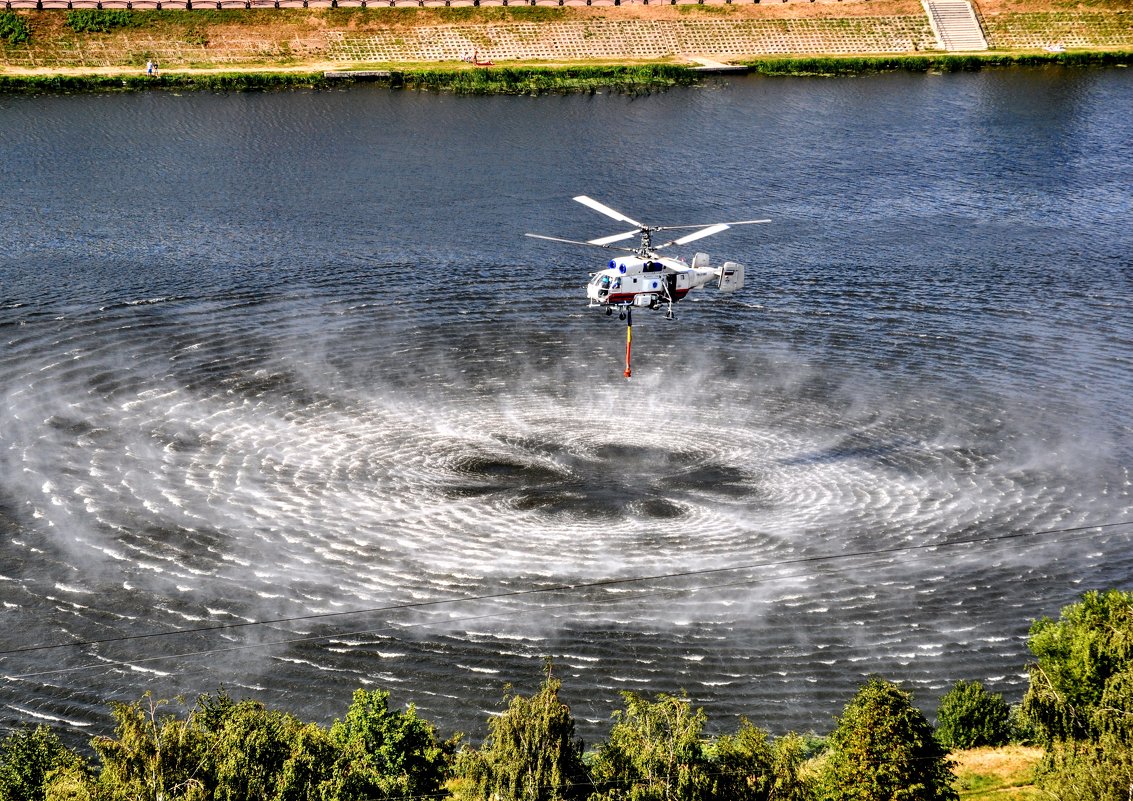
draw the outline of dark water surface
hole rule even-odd
[[[105,700],[206,692],[224,686],[325,722],[343,713],[356,686],[387,688],[441,726],[480,735],[507,681],[533,691],[551,655],[585,737],[604,735],[620,690],[686,692],[724,730],[742,713],[773,731],[824,729],[867,674],[903,681],[927,711],[956,679],[979,679],[1016,701],[1025,687],[1026,629],[1088,589],[1133,585],[1131,526],[1067,530],[1133,520],[1133,310],[1133,73],[1042,69],[816,80],[752,78],[644,97],[467,98],[370,90],[223,95],[158,93],[0,98],[0,687],[0,726],[50,721],[78,740],[109,728]],[[771,217],[772,225],[732,229],[696,246],[747,265],[748,287],[734,298],[701,291],[668,323],[659,314],[635,316],[635,378],[622,379],[623,326],[586,307],[582,284],[607,256],[522,237],[526,231],[589,239],[625,228],[569,200],[582,192],[657,225]]]

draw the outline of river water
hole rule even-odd
[[[772,730],[825,730],[860,683],[873,674],[901,682],[928,713],[953,681],[978,679],[1017,702],[1025,688],[1026,630],[1088,589],[1132,586],[1133,350],[1133,75],[1127,70],[1020,69],[949,75],[891,74],[842,79],[744,78],[644,96],[457,97],[362,88],[253,94],[164,93],[0,98],[0,631],[0,726],[49,721],[77,742],[110,727],[105,702],[229,689],[325,722],[343,714],[356,687],[389,688],[395,706],[412,702],[443,731],[481,735],[507,684],[532,692],[549,656],[586,738],[603,737],[622,691],[688,693],[721,732],[743,715]],[[733,229],[691,246],[747,265],[747,288],[733,297],[702,289],[676,308],[676,321],[642,311],[634,317],[634,378],[623,379],[624,325],[586,307],[583,285],[609,254],[523,237],[526,231],[585,240],[627,228],[570,200],[585,193],[652,225],[770,217],[771,224]]]

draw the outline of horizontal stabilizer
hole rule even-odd
[[[724,263],[720,269],[719,284],[719,291],[729,293],[737,291],[743,288],[744,284],[744,269],[743,265],[730,261]]]

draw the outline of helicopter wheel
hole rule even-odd
[[[620,314],[619,312],[619,320],[625,320],[626,316],[625,312],[621,312]]]
[[[605,312],[607,316],[611,316],[613,312],[613,310],[611,307],[607,307],[605,311]]]

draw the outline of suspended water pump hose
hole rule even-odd
[[[631,354],[632,332],[632,312],[630,308],[627,308],[627,326],[626,349],[626,366],[624,374],[627,379],[631,377],[632,373],[631,368]]]

